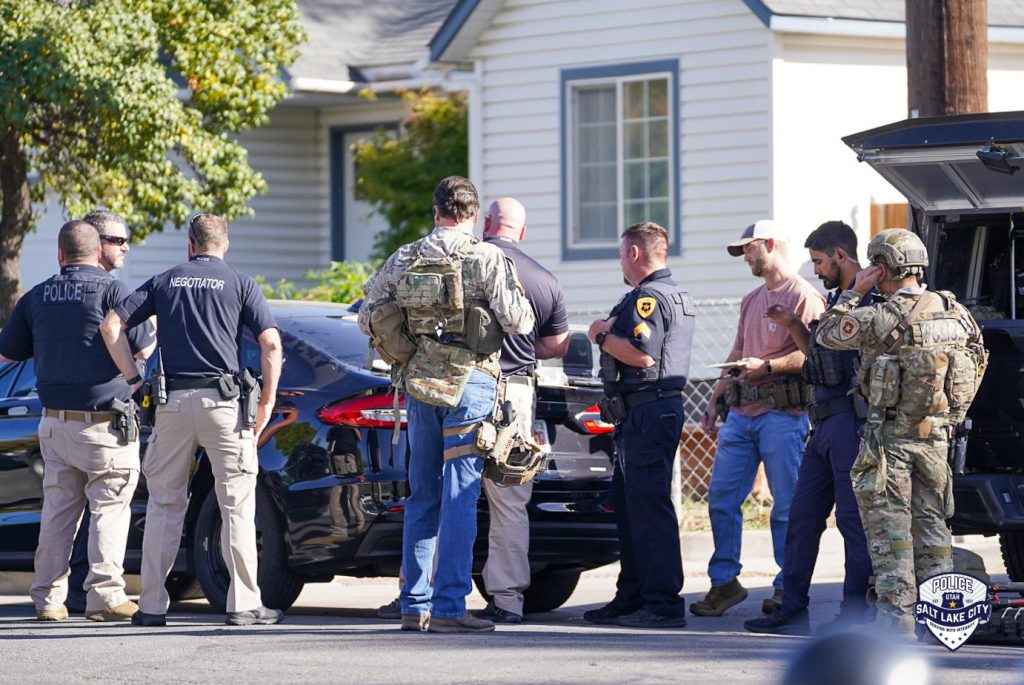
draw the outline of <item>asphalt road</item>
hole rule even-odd
[[[743,631],[742,621],[757,615],[771,579],[769,566],[745,555],[744,584],[751,588],[749,599],[720,618],[692,617],[687,629],[646,631],[591,625],[582,621],[581,612],[606,602],[613,594],[616,566],[585,573],[573,598],[559,611],[528,617],[528,623],[480,635],[448,635],[401,632],[396,621],[377,620],[375,608],[395,597],[394,579],[339,579],[331,584],[309,585],[282,625],[231,629],[201,601],[173,604],[166,629],[142,629],[123,624],[96,624],[79,617],[55,624],[36,623],[32,606],[24,595],[0,596],[0,683],[353,683],[779,683],[793,656],[813,643],[814,639],[760,636]],[[930,683],[1024,683],[1024,647],[968,645],[953,653],[940,646],[907,646],[907,658],[925,660],[930,670]],[[812,624],[830,619],[837,610],[842,587],[837,581],[842,562],[827,545],[812,590]],[[708,581],[694,572],[688,577],[685,590],[688,603],[703,596]],[[482,608],[483,600],[475,594],[470,597],[470,608]],[[915,680],[899,677],[893,685],[914,685]],[[875,657],[864,653],[865,663]]]

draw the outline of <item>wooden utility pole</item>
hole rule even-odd
[[[987,0],[906,0],[906,46],[908,81],[908,109],[911,117],[986,112],[988,108],[987,62],[988,58],[987,27]]]

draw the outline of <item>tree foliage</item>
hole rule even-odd
[[[17,290],[17,261],[23,236],[32,226],[31,204],[52,193],[74,216],[100,204],[124,216],[138,239],[170,222],[181,226],[192,211],[218,212],[230,219],[249,212],[246,202],[265,187],[265,182],[248,164],[246,151],[235,141],[235,133],[267,122],[269,109],[287,93],[280,71],[297,57],[296,46],[303,36],[295,0],[0,0],[0,257],[0,308],[9,312],[13,261],[13,290]],[[29,185],[30,172],[38,179]]]
[[[389,228],[376,237],[373,254],[374,258],[385,258],[399,246],[425,235],[433,226],[433,192],[440,179],[450,175],[468,175],[468,123],[466,97],[461,93],[439,94],[427,90],[417,92],[409,91],[401,93],[408,112],[400,136],[396,139],[379,129],[371,139],[355,144],[354,157],[357,169],[355,196],[372,204],[375,211],[388,222]]]
[[[257,278],[266,297],[273,298],[348,303],[362,297],[362,286],[374,273],[376,265],[351,261],[332,261],[327,269],[310,271],[305,275],[308,280],[315,281],[316,285],[301,290],[293,282],[283,279],[273,284],[268,284],[262,279]]]

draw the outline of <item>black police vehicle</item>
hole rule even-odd
[[[928,287],[952,291],[982,325],[985,345],[990,350],[990,364],[968,416],[971,421],[962,468],[958,464],[954,478],[955,515],[950,521],[954,534],[999,534],[1008,573],[1013,581],[1024,581],[1024,209],[1024,173],[1017,175],[1024,163],[1024,111],[921,118],[900,122],[844,137],[846,143],[908,198],[912,209],[912,229],[922,237],[929,251],[930,264],[926,273]]]
[[[318,303],[272,302],[271,307],[283,335],[285,358],[275,412],[260,441],[257,521],[260,556],[259,581],[266,606],[287,609],[307,582],[327,582],[337,575],[360,576],[399,575],[404,497],[407,493],[406,464],[410,448],[402,422],[397,446],[391,446],[395,417],[387,370],[366,370],[367,345],[348,306]],[[553,448],[547,470],[538,475],[530,505],[532,582],[525,598],[527,611],[547,611],[562,605],[573,592],[581,571],[617,561],[619,548],[609,496],[612,465],[611,427],[600,421],[595,404],[602,394],[592,377],[589,342],[576,333],[564,370],[545,366],[542,373],[557,381],[539,386],[535,434]],[[41,408],[36,394],[32,360],[0,367],[0,571],[30,571],[38,536],[43,466],[36,435]],[[209,465],[200,450],[191,483],[191,495],[181,547],[168,585],[175,600],[204,595],[214,607],[224,610],[229,579],[220,551],[220,519]],[[125,567],[128,573],[139,573],[146,500],[144,478],[135,496]],[[487,553],[487,502],[481,498],[474,568],[479,573]],[[259,368],[259,347],[253,339],[243,339],[241,365]]]

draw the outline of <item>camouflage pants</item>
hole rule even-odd
[[[940,434],[926,440],[893,436],[891,420],[879,427],[866,427],[859,454],[850,472],[873,566],[880,621],[906,628],[913,625],[913,605],[917,598],[917,583],[935,574],[952,570],[951,535],[945,521],[953,513],[952,480],[947,460],[947,442]]]

